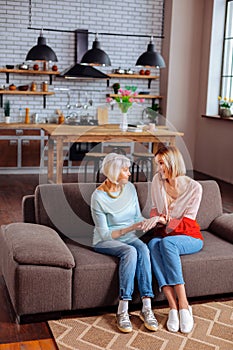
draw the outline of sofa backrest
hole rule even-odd
[[[92,243],[93,230],[94,224],[91,216],[90,205],[91,196],[97,185],[93,183],[66,183],[64,184],[46,184],[38,185],[35,191],[35,219],[37,224],[45,225],[54,228],[61,236],[65,236],[73,239],[80,243],[87,245],[91,245]]]
[[[91,245],[94,225],[91,215],[90,206],[91,196],[97,185],[93,183],[66,183],[64,184],[46,184],[38,185],[35,192],[35,218],[37,224],[45,225],[53,228],[58,231],[60,235],[67,236],[85,245]],[[200,181],[203,188],[203,194],[201,203],[197,218],[202,230],[207,229],[214,218],[222,214],[222,206],[221,197],[218,185],[215,181]],[[151,182],[142,182],[140,183],[135,183],[138,195],[140,206],[144,217],[149,217],[151,205],[151,198],[150,194],[151,186]]]

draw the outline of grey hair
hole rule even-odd
[[[122,168],[131,166],[130,165],[130,159],[125,156],[125,155],[114,153],[110,153],[105,156],[105,157],[102,164],[102,168],[101,170],[104,175],[113,183],[118,183],[117,181]]]

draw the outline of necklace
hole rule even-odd
[[[106,192],[108,195],[110,197],[114,199],[118,198],[119,196],[120,198],[121,193],[122,195],[123,189],[124,188],[122,185],[118,195],[115,196],[113,195],[112,194],[109,190],[106,190]]]
[[[105,191],[109,197],[113,198],[114,199],[118,198],[122,194],[124,187],[125,186],[121,186],[119,193],[115,196],[110,192],[106,182],[107,182],[106,180],[105,185]]]

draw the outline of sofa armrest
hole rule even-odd
[[[12,223],[10,224],[1,226],[0,237],[4,242],[5,245],[11,253],[12,256],[15,261],[20,264],[35,265],[39,265],[59,267],[67,269],[71,269],[75,266],[75,262],[73,256],[68,248],[56,231],[46,226],[28,223]]]
[[[34,202],[35,196],[33,195],[27,195],[23,197],[22,202],[22,210],[23,222],[28,223],[35,223],[35,207]]]
[[[214,219],[209,228],[210,231],[216,235],[232,243],[233,243],[233,213],[227,214],[229,213],[225,213],[223,214],[215,219]]]

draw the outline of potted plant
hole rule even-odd
[[[220,95],[218,98],[219,102],[219,115],[223,118],[227,118],[231,117],[231,107],[233,103],[233,100],[229,98],[224,97],[223,99]]]
[[[8,100],[6,100],[4,104],[4,108],[5,122],[8,123],[10,122],[10,101]]]
[[[120,84],[118,83],[114,83],[112,86],[113,89],[115,94],[118,94],[118,90],[120,89]]]
[[[157,125],[157,121],[159,113],[160,108],[158,103],[155,103],[151,106],[153,107],[147,107],[145,110],[146,115],[150,122],[151,123],[153,123]]]

